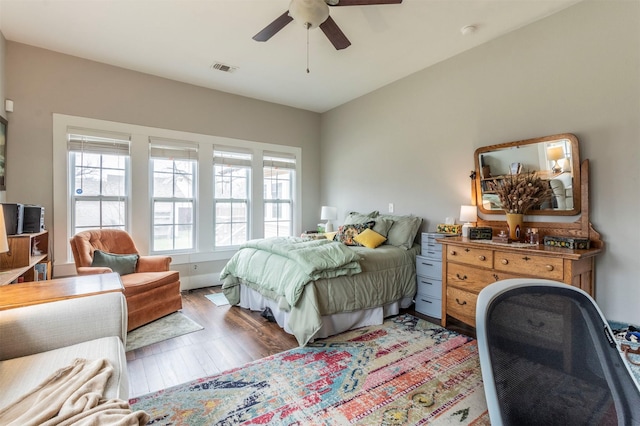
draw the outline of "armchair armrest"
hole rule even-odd
[[[126,344],[127,316],[127,307],[124,295],[120,292],[112,292],[5,310],[0,312],[0,361],[51,350],[103,337],[117,336]]]
[[[168,256],[156,255],[152,256],[140,256],[137,263],[136,272],[150,272],[169,271],[172,258]]]
[[[87,275],[98,274],[109,273],[113,272],[111,268],[106,267],[94,266],[96,267],[90,266],[87,267],[78,267],[77,266],[76,271],[78,275]]]

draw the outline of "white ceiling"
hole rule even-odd
[[[310,74],[306,72],[307,45],[306,30],[300,23],[292,22],[264,44],[251,39],[255,34],[288,9],[289,0],[0,0],[0,29],[6,39],[187,83],[317,112],[323,112],[443,60],[570,6],[581,0],[405,0],[399,5],[332,7],[329,12],[353,45],[344,50],[336,51],[319,28],[309,32]],[[233,73],[226,73],[210,68],[215,61],[239,68]],[[467,25],[477,26],[477,31],[464,36],[460,30]]]

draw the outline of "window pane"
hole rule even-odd
[[[125,168],[125,156],[103,154],[102,157],[102,168],[121,169]]]
[[[109,196],[125,196],[125,174],[124,170],[108,169],[103,169],[102,195]]]
[[[165,225],[163,226],[153,226],[154,233],[153,240],[153,251],[164,251],[173,249],[173,225]]]
[[[124,201],[102,201],[102,225],[107,227],[120,226],[125,226],[125,205]]]
[[[169,224],[173,224],[173,203],[169,202],[154,202],[154,210],[153,214],[154,220],[154,225]]]
[[[215,229],[215,246],[231,246],[231,224],[225,223],[224,225],[217,221]]]
[[[175,228],[175,245],[174,249],[180,250],[181,249],[188,249],[192,248],[193,232],[193,225],[177,225]]]
[[[175,203],[176,212],[175,212],[177,220],[176,221],[177,224],[189,224],[189,225],[193,223],[193,204],[191,203],[182,202],[182,203]]]
[[[89,201],[75,200],[75,223],[77,227],[93,227],[100,228],[100,201]]]

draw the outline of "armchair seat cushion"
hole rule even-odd
[[[113,373],[108,382],[104,394],[104,398],[128,399],[128,379],[126,373],[126,358],[123,345],[120,339],[114,336],[96,339],[48,351],[11,359],[0,361],[0,408],[4,407],[16,400],[23,395],[31,391],[54,372],[61,368],[71,365],[76,358],[82,358],[90,360],[105,358],[109,360],[114,369]]]
[[[132,296],[150,291],[150,290],[165,286],[179,281],[179,272],[175,271],[164,271],[162,272],[140,272],[121,276],[124,288],[124,293],[126,297]]]

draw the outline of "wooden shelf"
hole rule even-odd
[[[25,281],[38,281],[38,277],[35,271],[36,264],[46,263],[47,279],[51,279],[51,267],[48,255],[48,248],[49,244],[48,235],[48,230],[36,233],[22,234],[8,236],[9,251],[5,253],[0,253],[0,286],[10,284],[17,281],[21,278]],[[40,254],[33,255],[36,247]]]

